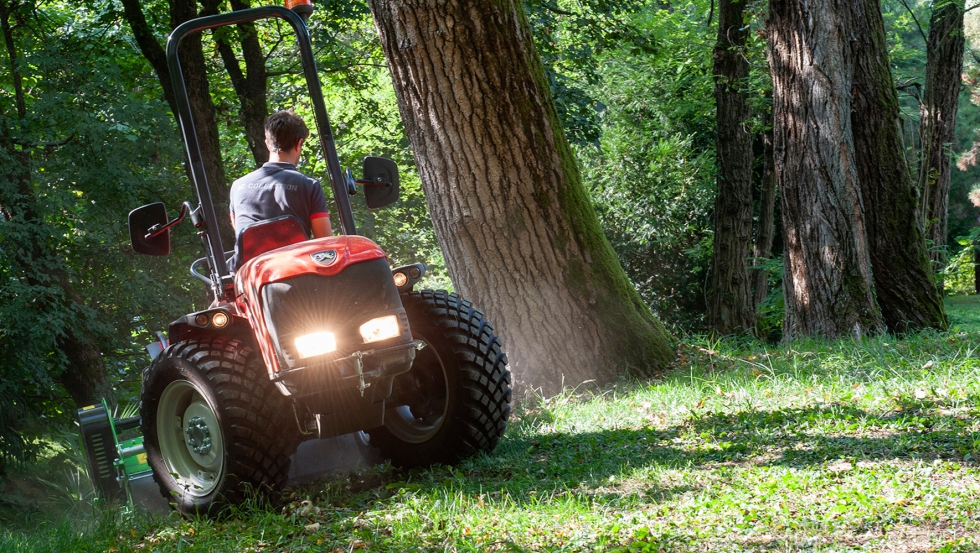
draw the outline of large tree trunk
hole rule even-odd
[[[456,289],[487,311],[503,338],[518,390],[536,388],[547,394],[591,380],[604,384],[627,372],[646,374],[663,369],[673,356],[669,335],[646,307],[626,277],[600,227],[559,122],[532,38],[522,3],[517,0],[370,0],[410,141],[415,153],[435,230]]]
[[[891,74],[884,26],[879,0],[859,0],[852,3],[852,16],[856,31],[851,42],[854,64],[854,85],[852,89],[852,123],[858,176],[860,181],[876,297],[886,326],[891,332],[905,332],[926,328],[945,329],[948,325],[941,297],[936,286],[923,232],[915,222],[917,198],[912,177],[905,157],[901,134],[898,98]]]
[[[926,238],[933,242],[932,259],[940,268],[946,264],[944,248],[947,238],[948,202],[950,179],[950,151],[954,136],[959,97],[964,50],[964,36],[963,32],[964,10],[964,0],[936,0],[933,4],[927,46],[927,58],[925,88],[920,109],[920,131],[922,147],[918,184],[920,194],[919,205],[919,222],[925,230]]]
[[[718,166],[711,278],[707,304],[708,325],[719,334],[753,331],[755,315],[748,266],[752,243],[752,136],[748,129],[750,112],[745,93],[749,71],[749,64],[744,51],[749,28],[744,23],[745,1],[720,0],[718,34],[714,52],[714,67],[717,133],[716,146]]]
[[[784,222],[786,315],[783,332],[787,339],[797,334],[836,337],[882,331],[882,316],[875,302],[866,233],[850,122],[853,73],[848,45],[855,31],[848,24],[849,5],[841,0],[803,4],[790,0],[772,0],[769,25],[769,57],[773,83],[774,149]]]

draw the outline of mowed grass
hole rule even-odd
[[[183,552],[374,551],[814,551],[963,552],[980,550],[980,362],[980,301],[975,297],[953,298],[948,305],[953,326],[950,332],[830,342],[804,341],[773,348],[758,342],[690,340],[680,346],[678,360],[668,373],[653,381],[620,383],[599,394],[567,393],[517,411],[496,452],[460,464],[406,472],[384,466],[288,490],[288,505],[247,505],[219,521],[102,512],[75,524],[48,522],[28,531],[0,531],[0,551],[179,551]]]

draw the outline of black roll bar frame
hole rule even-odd
[[[166,55],[177,106],[179,123],[205,223],[202,234],[205,238],[207,256],[211,266],[211,278],[218,298],[231,286],[232,277],[224,260],[224,248],[219,231],[218,222],[204,167],[185,82],[178,55],[178,48],[183,38],[193,33],[224,26],[252,22],[263,19],[278,18],[286,20],[294,30],[301,57],[303,70],[313,108],[316,126],[323,154],[328,166],[328,174],[343,232],[346,236],[357,234],[345,177],[340,164],[316,68],[309,31],[303,18],[292,10],[279,6],[265,6],[192,19],[176,27],[167,40]]]

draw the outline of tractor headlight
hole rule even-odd
[[[336,350],[336,342],[335,335],[330,332],[314,332],[296,338],[295,344],[299,354],[302,358],[307,358],[331,352]]]
[[[361,335],[365,343],[377,342],[398,336],[400,333],[400,326],[396,315],[390,315],[373,319],[361,325],[360,330]]]
[[[211,319],[212,325],[217,328],[222,328],[226,326],[230,321],[228,314],[222,311],[217,311],[219,312],[214,313]]]

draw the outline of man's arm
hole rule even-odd
[[[322,212],[311,215],[311,225],[314,238],[320,238],[332,236],[332,231],[329,214],[328,212]]]

